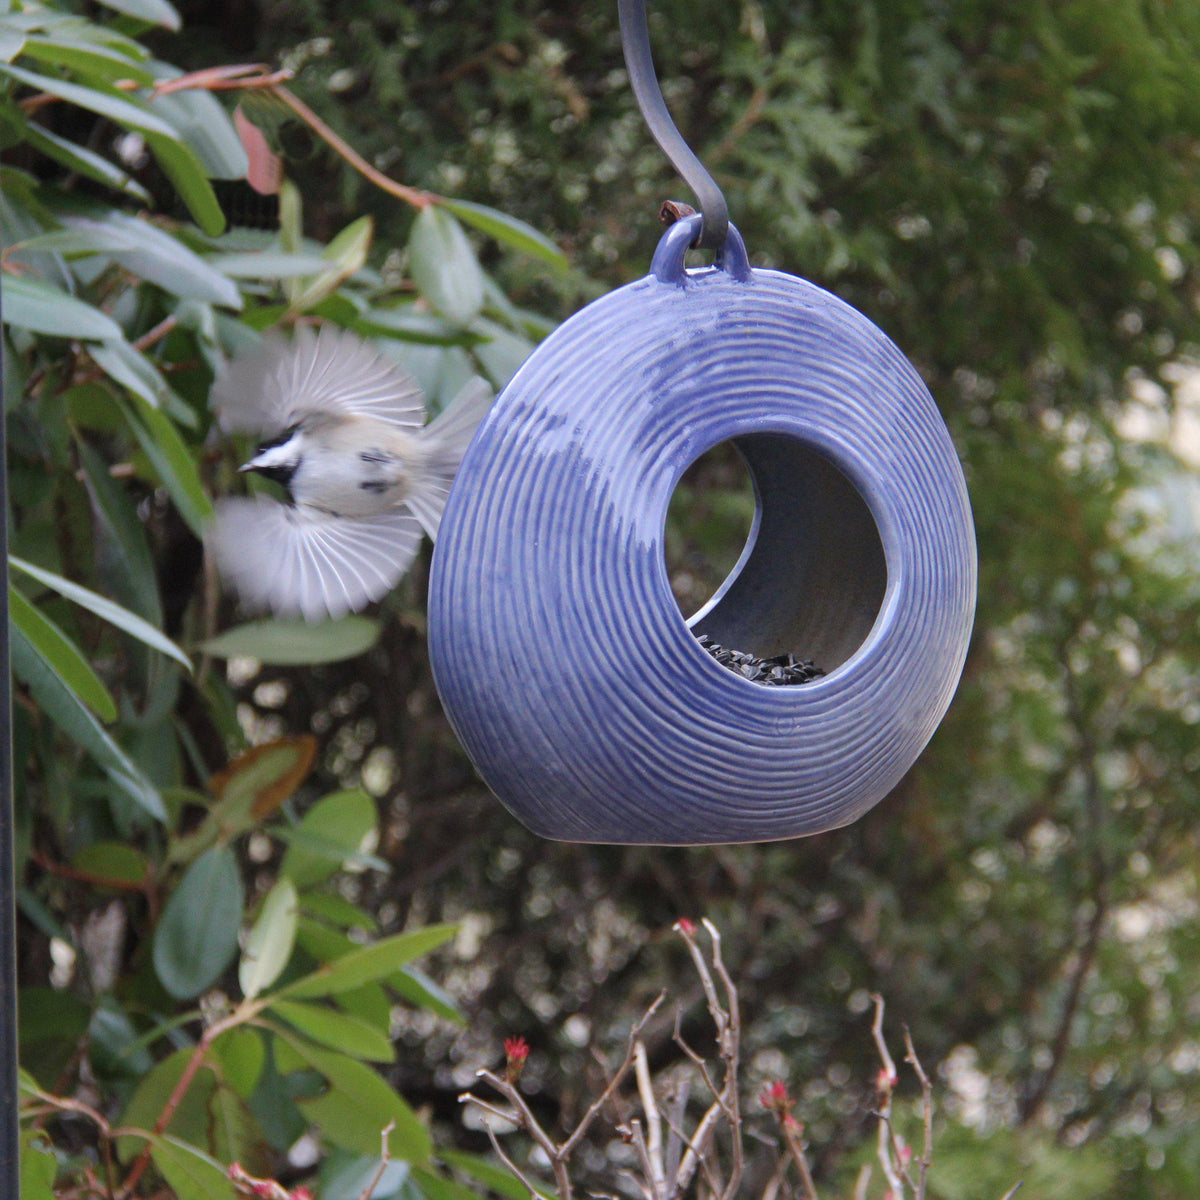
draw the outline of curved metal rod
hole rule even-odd
[[[722,191],[680,134],[667,108],[654,69],[650,44],[645,0],[619,0],[619,19],[624,56],[632,88],[644,119],[654,139],[699,200],[703,222],[697,246],[720,251],[724,244],[729,224],[728,207]]]

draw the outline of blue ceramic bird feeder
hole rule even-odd
[[[850,823],[882,799],[912,765],[945,713],[961,673],[973,618],[976,588],[975,546],[965,481],[945,424],[921,378],[894,344],[862,314],[822,289],[786,273],[752,268],[707,174],[696,189],[705,210],[668,228],[646,277],[591,303],[548,337],[503,390],[463,460],[439,530],[429,594],[430,649],[435,677],[449,720],[487,785],[524,824],[544,837],[588,842],[688,844],[758,841],[814,834]],[[668,502],[685,469],[712,447],[733,440],[753,477],[758,508],[745,549],[726,581],[701,611],[685,621],[670,590],[663,545]],[[800,686],[768,687],[722,665],[697,641],[698,635],[762,658],[790,652],[819,663],[826,675]],[[650,68],[643,3],[621,9],[631,79],[661,145],[665,110]],[[717,248],[714,266],[687,269],[684,254],[697,240]]]

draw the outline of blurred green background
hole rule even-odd
[[[678,124],[721,183],[754,262],[805,276],[865,311],[910,355],[944,412],[968,476],[980,550],[979,615],[964,677],[946,722],[898,790],[854,827],[795,843],[681,850],[552,844],[529,836],[478,783],[441,714],[425,657],[422,608],[429,555],[386,603],[371,648],[348,661],[288,668],[245,653],[170,691],[80,634],[123,703],[113,736],[157,785],[194,784],[242,745],[312,731],[321,741],[315,772],[288,803],[298,815],[321,793],[362,786],[377,806],[381,869],[357,870],[337,887],[389,931],[424,922],[459,921],[464,932],[434,973],[469,1020],[459,1029],[424,1011],[397,1020],[401,1051],[387,1078],[441,1130],[457,1128],[457,1095],[506,1034],[524,1034],[534,1048],[523,1081],[547,1122],[566,1119],[604,1085],[591,1049],[619,1047],[634,1016],[680,970],[680,951],[665,935],[679,915],[716,921],[743,991],[748,1086],[785,1076],[797,1097],[820,1181],[836,1188],[873,1134],[869,994],[881,992],[936,1077],[941,1135],[930,1195],[984,1200],[1024,1177],[1029,1197],[1177,1198],[1200,1190],[1200,942],[1197,835],[1200,806],[1200,405],[1197,222],[1200,211],[1200,6],[1148,0],[665,1],[649,5],[656,63]],[[691,200],[648,137],[627,87],[613,3],[180,3],[184,34],[143,27],[140,40],[183,70],[255,61],[294,70],[293,90],[377,168],[405,184],[489,206],[531,225],[564,250],[566,269],[468,229],[487,297],[469,321],[428,340],[388,343],[436,398],[471,366],[501,384],[541,333],[601,292],[646,273],[664,198]],[[118,374],[39,390],[37,371],[60,371],[63,345],[34,331],[5,346],[17,553],[105,592],[91,529],[102,504],[74,480],[129,457],[97,391],[125,386]],[[413,210],[353,172],[282,106],[247,95],[244,111],[267,132],[303,202],[302,227],[314,253],[363,214],[375,221],[364,271],[348,270],[310,311],[344,323],[393,321],[414,296]],[[39,866],[38,855],[61,860],[115,828],[89,760],[58,757],[32,698],[20,735],[27,885],[21,936],[29,986],[50,983],[52,933],[72,939],[113,900]],[[164,476],[142,468],[115,480],[159,583],[147,617],[188,648],[237,617],[207,594],[197,542]],[[672,507],[668,565],[685,611],[702,602],[737,557],[754,503],[735,457],[718,454],[691,472]],[[180,436],[206,490],[228,488],[232,463],[205,433],[204,396],[218,352],[236,344],[229,313],[185,320],[160,347],[195,425]],[[42,230],[100,187],[37,159],[12,134],[21,79],[6,75],[10,167],[57,189],[52,202],[6,177],[6,241],[32,235],[21,214],[53,211]],[[114,312],[131,342],[178,306],[140,286]],[[111,156],[117,135],[84,109],[63,110],[52,130]],[[261,327],[285,312],[278,287],[243,282],[244,323]],[[169,217],[188,216],[153,160],[133,171]],[[252,892],[273,880],[276,858],[250,841],[238,861]],[[204,255],[265,246],[270,230],[189,243]],[[136,969],[149,914],[137,907],[118,974]],[[167,726],[144,720],[152,693]],[[136,821],[121,836],[157,844]],[[650,1054],[670,1053],[668,1025]],[[76,987],[90,1006],[104,989]]]

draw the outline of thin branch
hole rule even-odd
[[[784,1114],[781,1123],[782,1130],[789,1153],[798,1170],[805,1200],[819,1200],[815,1185],[800,1138],[801,1128],[798,1123],[791,1119],[789,1114]]]
[[[786,1174],[791,1162],[790,1156],[780,1155],[774,1171],[760,1195],[759,1200],[776,1200]]]
[[[271,89],[272,94],[279,98],[339,155],[365,177],[383,190],[418,209],[424,209],[442,198],[433,193],[409,187],[394,180],[377,169],[366,160],[346,142],[309,107],[286,87],[281,85]]]
[[[1023,1181],[1019,1181],[1010,1189],[1005,1194],[1000,1200],[1011,1200],[1023,1186]]]
[[[663,1161],[662,1132],[662,1121],[653,1088],[644,1042],[639,1039],[634,1046],[635,1075],[642,1106],[646,1116],[646,1126],[648,1137],[646,1150],[651,1171],[650,1181],[656,1197],[662,1198],[665,1186],[665,1173]]]
[[[725,1064],[724,1085],[722,1091],[723,1103],[731,1128],[731,1161],[730,1176],[721,1200],[732,1200],[740,1186],[744,1168],[739,1089],[740,1029],[740,1007],[737,989],[723,961],[721,937],[715,925],[705,917],[703,923],[711,938],[713,965],[726,993],[726,1007],[722,1011],[725,1021],[721,1042],[721,1056]]]
[[[867,1200],[867,1190],[870,1182],[872,1165],[868,1162],[862,1165],[856,1179],[853,1200]]]
[[[227,1016],[215,1022],[204,1030],[175,1086],[159,1114],[152,1131],[153,1137],[157,1139],[165,1132],[217,1037],[229,1030],[249,1021],[265,1007],[266,1000],[245,1001]],[[123,1200],[128,1200],[149,1163],[153,1149],[153,1142],[149,1139],[135,1161],[119,1193]]]
[[[687,1148],[680,1165],[673,1194],[678,1197],[687,1189],[698,1167],[707,1170],[707,1156],[708,1146],[714,1134],[717,1121],[725,1114],[718,1100],[713,1102],[702,1118],[687,1143]],[[714,1189],[715,1195],[720,1195],[721,1189]]]
[[[476,1075],[488,1083],[513,1105],[519,1115],[519,1124],[542,1150],[550,1161],[561,1200],[570,1200],[572,1189],[564,1155],[536,1119],[514,1084],[486,1070],[480,1070]],[[472,1094],[468,1093],[459,1099],[465,1102],[480,1103]]]
[[[655,1164],[652,1159],[640,1121],[635,1118],[628,1125],[617,1129],[620,1134],[634,1146],[645,1180],[644,1189],[647,1195],[654,1200],[662,1200],[662,1192]]]
[[[933,1107],[931,1082],[920,1061],[915,1049],[909,1028],[905,1024],[903,1028],[906,1052],[905,1061],[911,1065],[918,1078],[921,1088],[924,1135],[922,1155],[919,1166],[919,1179],[916,1191],[916,1200],[925,1200],[928,1173],[932,1160],[933,1130]]]
[[[380,1161],[374,1173],[360,1195],[358,1200],[370,1200],[388,1165],[391,1157],[389,1137],[395,1126],[394,1119],[386,1125],[381,1132],[381,1150]]]
[[[509,1170],[530,1193],[531,1200],[541,1200],[541,1193],[537,1186],[528,1178],[501,1146],[490,1124],[485,1120],[483,1124],[493,1148],[497,1155],[504,1163]]]
[[[884,1001],[881,995],[875,993],[872,997],[875,1008],[872,1029],[872,1035],[883,1066],[881,1092],[882,1105],[877,1115],[879,1119],[877,1154],[883,1173],[894,1196],[898,1198],[903,1195],[903,1184],[895,1166],[899,1155],[893,1150],[894,1136],[891,1125],[892,1092],[898,1077],[894,1063],[883,1036]]]
[[[560,1148],[564,1160],[572,1152],[592,1122],[619,1087],[633,1062],[634,1049],[643,1029],[661,1005],[666,995],[665,991],[659,994],[632,1029],[628,1040],[626,1056],[602,1093],[589,1107],[574,1130]]]
[[[871,995],[875,1009],[872,1027],[872,1035],[889,1081],[889,1091],[898,1079],[898,1073],[883,1036],[882,1030],[884,1011],[884,1001],[882,996],[876,993]]]

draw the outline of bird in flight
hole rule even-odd
[[[491,387],[479,377],[471,379],[438,417],[426,425],[422,390],[406,373],[355,334],[326,325],[318,332],[300,326],[291,340],[273,334],[233,360],[215,381],[210,400],[223,431],[255,433],[262,439],[254,456],[239,469],[275,480],[286,489],[288,504],[262,496],[219,500],[209,542],[220,575],[248,607],[312,621],[343,616],[381,598],[394,587],[412,563],[424,531],[434,539],[454,475],[470,441],[493,398]]]

